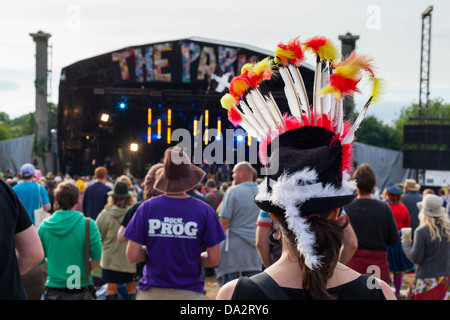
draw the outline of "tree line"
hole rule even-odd
[[[367,116],[359,128],[356,135],[356,141],[366,144],[399,151],[403,149],[403,126],[409,124],[416,124],[419,113],[419,108],[418,104],[414,104],[402,108],[398,118],[391,123],[387,124],[373,115]],[[5,140],[24,136],[34,134],[36,125],[34,118],[34,112],[12,119],[4,112],[0,112],[0,140]],[[450,119],[450,104],[439,98],[430,100],[427,112],[429,123],[434,123],[447,124]],[[57,105],[49,102],[49,129],[57,128]],[[422,117],[425,116],[426,111],[423,107],[421,111]]]

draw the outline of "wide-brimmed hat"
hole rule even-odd
[[[145,177],[144,182],[144,193],[145,199],[148,199],[152,197],[157,196],[161,194],[161,192],[154,189],[154,185],[156,177],[156,173],[159,169],[163,168],[163,164],[161,163],[157,163],[152,166],[148,171]]]
[[[423,201],[417,203],[417,207],[419,208],[420,212],[426,215],[433,217],[440,217],[445,215],[446,214],[446,210],[443,206],[443,202],[441,198],[439,196],[432,194],[427,194],[423,199]]]
[[[404,188],[407,190],[412,191],[419,191],[421,189],[421,185],[417,183],[415,179],[406,179],[404,184]]]
[[[116,182],[113,190],[108,192],[107,195],[110,196],[117,198],[121,198],[130,197],[134,196],[132,192],[128,190],[128,184],[124,182]]]
[[[401,195],[403,192],[401,188],[402,187],[400,187],[394,183],[390,182],[392,183],[388,183],[388,185],[386,187],[386,191],[390,194],[395,196],[396,195]]]
[[[155,177],[154,189],[164,193],[177,193],[186,192],[196,187],[203,179],[206,173],[200,168],[192,164],[186,153],[180,148],[175,146],[167,149],[164,154],[163,167],[158,170]]]

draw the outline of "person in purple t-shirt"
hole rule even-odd
[[[183,150],[177,147],[171,147],[166,150],[164,157],[164,166],[156,172],[156,177],[154,188],[164,194],[145,201],[138,209],[126,228],[123,236],[129,240],[127,248],[127,257],[130,263],[145,262],[143,276],[139,282],[137,300],[175,299],[180,300],[204,299],[204,282],[201,276],[201,267],[217,267],[220,261],[220,242],[225,239],[225,234],[213,209],[207,204],[195,198],[188,196],[186,192],[197,186],[200,181],[205,177],[205,172],[191,163]]]

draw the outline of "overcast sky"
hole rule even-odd
[[[0,14],[0,109],[14,118],[35,110],[35,97],[34,85],[35,71],[35,45],[29,34],[41,30],[52,35],[49,42],[52,47],[51,69],[52,75],[51,102],[58,103],[58,87],[61,69],[77,61],[130,46],[148,44],[153,42],[179,39],[194,36],[247,44],[272,51],[280,41],[287,41],[298,36],[304,40],[316,35],[326,36],[339,44],[338,36],[348,32],[361,37],[357,42],[357,51],[371,54],[376,62],[378,75],[386,80],[387,86],[384,95],[378,104],[371,106],[369,113],[384,121],[396,119],[401,108],[418,102],[419,98],[422,13],[429,5],[433,5],[432,20],[430,98],[442,98],[450,103],[450,82],[447,77],[450,71],[450,17],[450,0],[425,1],[387,0],[311,0],[257,1],[235,0],[218,1],[210,0],[166,0],[162,1],[144,0],[91,0],[87,1],[45,0],[34,1],[15,0],[3,3]],[[356,111],[360,110],[368,96],[357,96],[356,101]]]

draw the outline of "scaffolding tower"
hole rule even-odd
[[[429,95],[430,62],[431,36],[431,13],[433,9],[433,6],[429,6],[422,14],[422,27],[421,50],[420,79],[419,102],[419,107],[418,114],[419,122],[422,117],[422,108],[425,107],[425,119],[429,118],[428,117]]]

